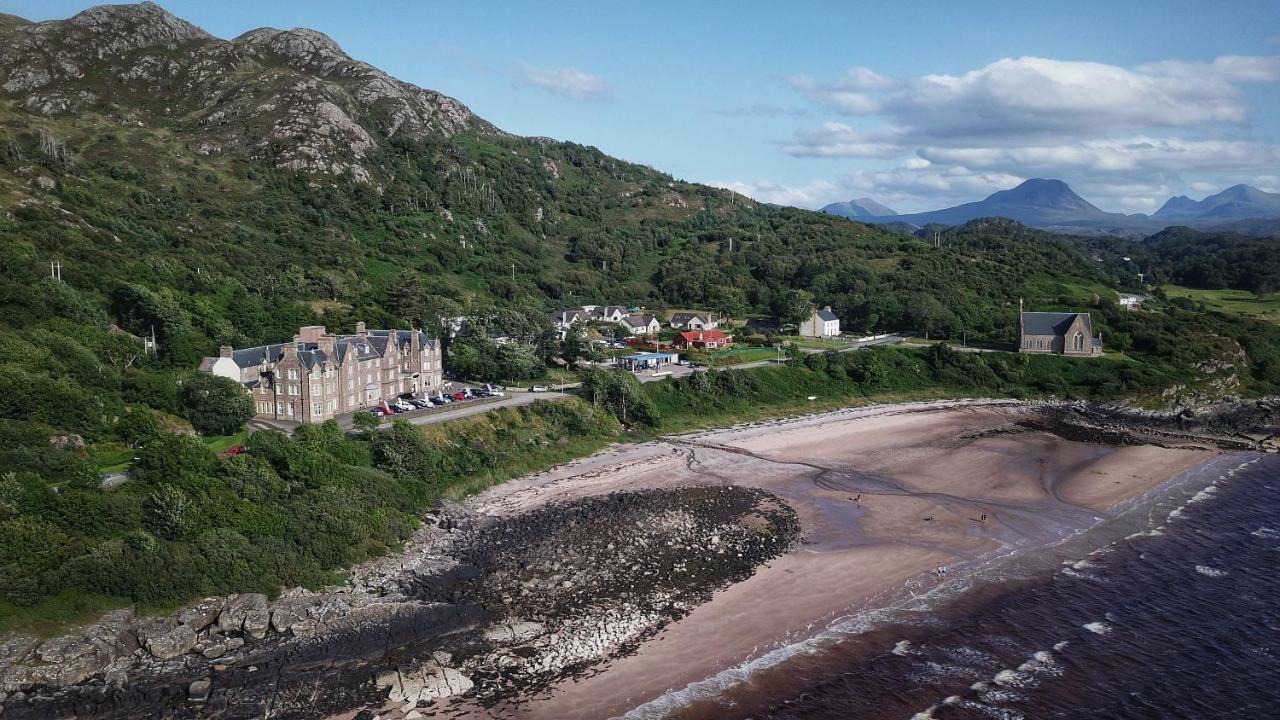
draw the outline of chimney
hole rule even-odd
[[[233,348],[227,345],[219,346],[219,358],[231,358],[233,355]]]
[[[297,345],[293,342],[289,342],[282,345],[281,359],[297,359]]]
[[[421,330],[413,329],[410,333],[410,345],[411,351],[415,357],[419,355],[421,351]]]
[[[358,321],[356,324],[356,333],[359,337],[364,338],[367,336],[367,329],[365,321]]]
[[[316,340],[319,349],[323,352],[330,363],[336,362],[336,336],[325,333],[320,335]]]
[[[322,325],[314,325],[300,328],[298,337],[300,342],[308,343],[318,342],[321,337],[325,335],[327,329]]]

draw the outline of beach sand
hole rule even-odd
[[[641,445],[619,447],[553,470],[497,486],[471,500],[477,510],[497,514],[515,513],[548,502],[625,489],[690,484],[738,484],[764,488],[786,499],[798,511],[807,541],[742,582],[725,589],[628,655],[590,676],[562,683],[538,697],[489,709],[452,705],[447,715],[558,720],[618,717],[638,706],[779,648],[815,636],[834,620],[886,603],[909,583],[933,582],[939,565],[956,574],[1006,554],[1056,542],[1104,520],[1117,505],[1149,491],[1214,456],[1209,450],[1143,446],[1118,448],[1070,441],[1013,425],[1029,409],[1014,402],[926,403],[853,409],[793,420],[699,433]]]

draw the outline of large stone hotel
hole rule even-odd
[[[222,346],[218,356],[203,359],[200,369],[242,383],[254,398],[257,418],[316,424],[346,413],[368,408],[407,392],[419,395],[437,390],[442,384],[443,372],[440,347],[436,340],[419,330],[368,330],[361,321],[352,335],[329,334],[324,326],[303,326],[291,342],[239,349]]]

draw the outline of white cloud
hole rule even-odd
[[[739,181],[712,181],[707,184],[717,187],[728,189],[761,202],[807,208],[819,208],[829,203],[847,199],[845,192],[836,184],[823,180],[818,180],[803,186],[789,186],[776,184],[766,181],[751,182]]]
[[[1144,136],[1123,138],[1089,139],[1067,144],[1008,147],[925,147],[918,150],[920,156],[934,163],[959,164],[982,169],[1029,170],[1041,174],[1057,174],[1083,171],[1128,173],[1177,172],[1257,168],[1280,164],[1280,145],[1241,141],[1213,140],[1190,140]]]
[[[1195,125],[1244,122],[1248,116],[1240,84],[1280,82],[1280,56],[1223,56],[1208,62],[1171,60],[1129,68],[1097,62],[1067,61],[1035,57],[1006,58],[958,75],[932,74],[896,81],[863,68],[825,83],[803,75],[789,77],[789,83],[816,103],[852,114],[880,114],[911,137],[923,142],[958,144],[977,138],[998,137],[1003,139],[1065,137]]]
[[[827,122],[816,128],[797,131],[794,141],[782,144],[782,151],[790,155],[801,157],[847,157],[880,158],[900,156],[906,152],[905,148],[893,142],[887,132],[874,136],[861,132],[846,124],[835,122]]]
[[[600,100],[608,97],[610,90],[609,83],[603,76],[586,72],[574,67],[568,67],[556,69],[544,69],[526,65],[520,69],[516,79],[523,84],[543,89],[566,98],[578,101]]]

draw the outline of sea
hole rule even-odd
[[[881,609],[851,614],[812,639],[788,646],[633,711],[628,717],[666,717],[684,720],[881,720],[1023,719],[1110,720],[1125,718],[1280,718],[1280,456],[1236,453],[1218,458],[1126,508],[1110,521],[1050,548],[1016,554],[975,573]]]

